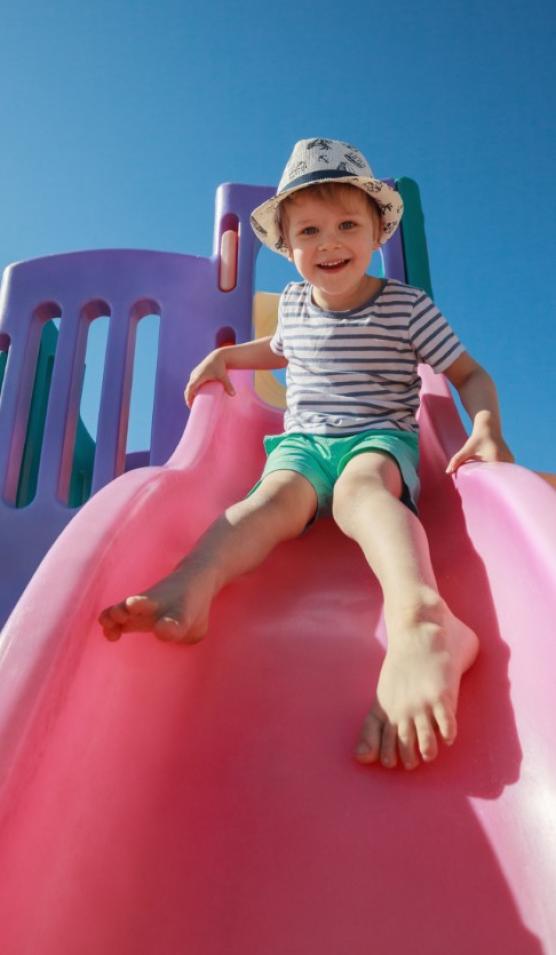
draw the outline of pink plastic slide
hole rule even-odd
[[[478,631],[483,653],[461,684],[458,743],[415,773],[358,765],[351,753],[371,701],[384,650],[379,590],[357,547],[325,519],[296,541],[281,545],[259,569],[228,586],[215,601],[208,638],[193,648],[164,644],[149,635],[127,635],[116,645],[105,641],[95,620],[101,608],[165,574],[219,511],[250,489],[262,464],[261,434],[280,430],[281,416],[254,396],[248,373],[235,373],[238,397],[231,399],[214,383],[197,397],[183,440],[166,466],[129,472],[100,491],[71,522],[48,554],[5,627],[0,650],[4,683],[1,698],[0,952],[4,955],[435,955],[556,953],[556,803],[555,690],[556,492],[538,478],[518,466],[469,464],[453,480],[444,474],[445,462],[462,442],[462,427],[443,379],[422,368],[425,385],[421,415],[423,442],[421,509],[442,591],[457,614]]]

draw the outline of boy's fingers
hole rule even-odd
[[[185,402],[190,408],[192,404],[197,392],[202,385],[213,380],[219,380],[223,386],[226,393],[232,397],[236,395],[235,389],[231,381],[227,375],[225,375],[220,378],[211,377],[207,377],[200,380],[196,381],[194,385],[190,383],[187,386],[184,393]]]
[[[185,390],[184,395],[187,406],[191,408],[194,399],[201,385],[205,383],[202,379],[201,381],[189,382]]]
[[[463,464],[467,461],[473,459],[474,457],[471,453],[467,453],[463,449],[455,455],[451,460],[447,468],[447,473],[453,473]]]
[[[234,397],[236,393],[231,381],[227,375],[222,379],[222,380],[226,393]]]
[[[475,461],[480,461],[481,459],[478,455],[471,452],[465,452],[462,450],[451,459],[446,469],[446,473],[449,474],[453,473],[462,465],[468,462]]]

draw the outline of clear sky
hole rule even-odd
[[[50,253],[100,247],[150,248],[208,255],[211,251],[215,187],[223,181],[275,184],[296,139],[308,137],[342,138],[360,146],[378,176],[409,176],[419,182],[424,207],[435,298],[470,351],[495,377],[500,394],[506,437],[520,464],[539,470],[556,471],[556,391],[553,366],[556,349],[554,264],[556,100],[556,7],[553,0],[391,0],[350,6],[329,0],[269,2],[146,0],[14,0],[3,5],[0,38],[1,143],[0,156],[0,265]],[[268,251],[260,255],[257,287],[276,291],[296,276],[290,266]]]

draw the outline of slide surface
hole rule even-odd
[[[443,955],[556,953],[556,751],[552,740],[555,710],[556,494],[538,477],[511,465],[466,465],[454,480],[443,475],[443,464],[460,443],[462,428],[443,380],[427,372],[421,416],[423,445],[421,510],[442,592],[456,613],[479,632],[481,657],[462,683],[457,744],[414,772],[361,766],[352,759],[353,746],[372,698],[385,646],[379,589],[358,548],[325,519],[298,540],[280,546],[259,569],[228,586],[214,602],[208,638],[194,647],[168,646],[145,634],[127,635],[116,645],[104,640],[95,619],[101,607],[145,586],[169,570],[218,512],[249,490],[262,464],[261,435],[280,430],[281,416],[254,396],[247,373],[234,376],[239,394],[232,400],[213,384],[198,396],[183,439],[165,467],[131,471],[100,491],[73,520],[53,546],[6,625],[0,646],[0,764],[3,776],[0,804],[0,931],[2,955],[371,955]]]

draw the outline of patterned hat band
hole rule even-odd
[[[322,171],[317,171],[305,174],[288,183],[288,184],[278,191],[277,195],[282,195],[287,192],[300,188],[300,187],[325,180],[329,181],[336,179],[346,179],[346,171],[332,170],[327,169]]]
[[[372,170],[362,153],[349,143],[325,139],[308,139],[299,141],[295,146],[282,175],[276,194],[252,212],[250,222],[259,240],[273,250],[287,257],[288,251],[278,224],[278,211],[280,203],[295,191],[304,189],[319,182],[342,182],[357,187],[372,197],[381,215],[382,229],[379,241],[383,245],[396,230],[403,213],[403,202],[400,194],[386,183],[374,177]]]

